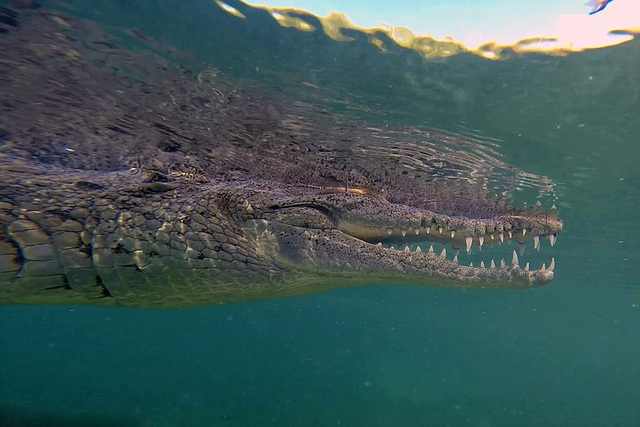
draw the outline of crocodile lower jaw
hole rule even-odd
[[[443,262],[450,263],[464,269],[461,273],[462,277],[487,277],[491,274],[477,274],[482,272],[488,273],[492,270],[515,273],[514,278],[532,282],[540,281],[546,283],[553,278],[555,266],[555,258],[551,258],[549,264],[543,263],[539,269],[531,269],[528,261],[520,268],[520,259],[525,251],[525,244],[530,241],[536,251],[540,250],[542,239],[549,239],[550,246],[554,247],[558,233],[538,234],[510,230],[493,233],[466,235],[446,227],[436,225],[415,227],[409,227],[405,229],[369,226],[361,223],[346,221],[341,221],[338,228],[346,234],[389,252],[389,254],[402,253],[411,256],[419,256],[425,254],[439,257]],[[519,246],[518,250],[512,250],[506,261],[504,255],[488,262],[478,261],[475,267],[472,260],[468,266],[459,265],[459,254],[463,247],[468,255],[476,248],[481,251],[485,248],[512,242],[517,242]],[[433,244],[439,244],[443,246],[441,251],[435,252]],[[450,246],[448,253],[445,244]]]

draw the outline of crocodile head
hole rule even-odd
[[[298,269],[348,276],[358,271],[360,283],[385,282],[483,288],[490,287],[525,288],[543,285],[554,277],[555,260],[550,257],[549,262],[534,270],[525,260],[520,261],[518,253],[522,253],[527,242],[536,250],[540,250],[542,239],[548,240],[552,247],[562,228],[562,222],[554,213],[540,210],[511,210],[486,216],[470,215],[447,215],[404,204],[392,203],[379,194],[368,194],[365,190],[337,188],[320,191],[290,187],[277,194],[268,189],[256,191],[242,203],[245,230],[259,243]],[[494,261],[462,264],[457,260],[460,250],[465,254],[485,248],[491,257],[491,247],[517,241],[516,250],[509,250],[508,262],[499,258]],[[441,253],[433,252],[433,242],[444,246]]]

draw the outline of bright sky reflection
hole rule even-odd
[[[629,35],[609,34],[614,30],[628,30],[640,34],[640,0],[614,0],[602,11],[593,15],[588,14],[591,8],[584,0],[542,0],[514,2],[510,0],[480,0],[473,2],[462,0],[438,0],[424,1],[410,0],[399,2],[384,0],[351,0],[347,2],[339,0],[264,0],[245,2],[255,6],[285,7],[306,10],[318,16],[325,16],[331,12],[345,13],[356,26],[367,28],[409,27],[416,35],[428,35],[440,40],[449,36],[473,49],[487,42],[496,42],[502,45],[511,45],[520,40],[532,38],[555,38],[560,40],[552,46],[578,50],[616,44],[631,39]]]

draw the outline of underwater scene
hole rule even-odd
[[[0,426],[638,426],[640,420],[640,255],[635,245],[640,237],[640,6],[633,0],[506,2],[499,0],[393,4],[379,0],[349,2],[178,0],[0,0]]]

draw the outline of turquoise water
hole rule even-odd
[[[364,40],[347,43],[334,42],[319,32],[305,33],[281,27],[263,13],[240,7],[248,18],[242,21],[223,12],[211,2],[151,2],[98,1],[83,9],[81,1],[66,2],[79,7],[74,13],[115,27],[135,27],[162,42],[171,44],[236,77],[275,86],[288,94],[372,121],[417,126],[431,126],[452,131],[470,130],[498,140],[506,163],[552,179],[565,229],[554,249],[557,276],[551,284],[531,291],[466,291],[392,285],[346,289],[301,298],[194,309],[155,311],[69,306],[8,306],[0,309],[0,425],[146,425],[473,426],[636,426],[640,421],[640,259],[636,245],[640,232],[637,222],[640,196],[640,119],[640,42],[560,57],[529,55],[491,62],[467,54],[430,61],[398,48],[383,54]],[[309,82],[320,88],[313,92],[298,82]]]

